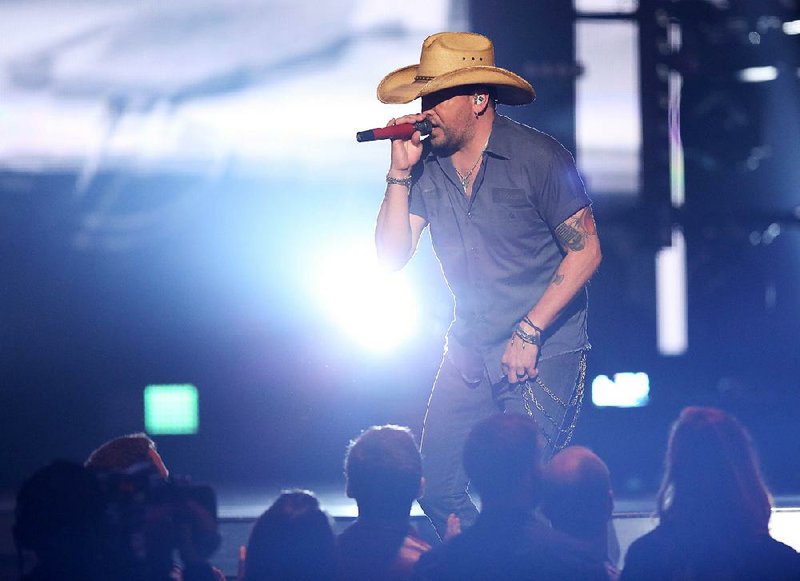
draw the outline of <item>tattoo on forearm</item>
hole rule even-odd
[[[563,281],[564,279],[564,275],[560,273],[556,272],[554,276],[553,275],[552,284],[555,285],[560,285]]]
[[[585,249],[586,237],[596,235],[596,228],[590,208],[587,208],[563,222],[555,229],[555,236],[564,249],[570,251],[579,251]]]

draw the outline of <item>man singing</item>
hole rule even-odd
[[[422,439],[426,489],[420,503],[441,536],[445,533],[448,515],[455,514],[466,528],[473,523],[478,513],[467,492],[467,477],[462,466],[463,443],[473,425],[499,411],[528,413],[536,419],[547,441],[546,456],[565,446],[571,438],[582,404],[586,352],[589,348],[586,330],[586,284],[602,259],[589,199],[571,156],[554,138],[496,113],[495,104],[523,105],[536,97],[531,85],[517,74],[495,66],[492,41],[480,34],[447,32],[433,35],[424,40],[419,65],[406,66],[387,75],[378,86],[378,98],[385,103],[407,103],[421,97],[421,113],[390,120],[389,125],[431,121],[431,135],[423,141],[418,130],[408,139],[393,139],[385,196],[377,218],[376,245],[380,260],[394,269],[402,268],[414,253],[422,230],[429,225],[433,246],[455,300],[455,319],[449,330],[444,356],[428,403]]]

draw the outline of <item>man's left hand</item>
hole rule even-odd
[[[536,365],[540,347],[523,341],[514,335],[507,345],[501,361],[501,367],[503,372],[507,377],[510,384],[535,378],[539,374]]]

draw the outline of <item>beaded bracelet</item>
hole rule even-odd
[[[410,176],[406,178],[396,178],[386,175],[386,183],[390,185],[394,184],[401,185],[406,187],[410,187],[412,182],[412,177]]]

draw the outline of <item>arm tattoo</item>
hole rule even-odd
[[[564,279],[564,275],[560,273],[556,272],[554,276],[553,275],[552,284],[555,285],[560,285],[563,281]]]
[[[579,218],[572,217],[561,223],[555,230],[555,235],[562,247],[567,250],[572,251],[581,251],[585,246],[585,233],[582,229]]]
[[[565,250],[570,251],[579,251],[585,249],[586,237],[596,235],[596,228],[590,207],[587,207],[569,218],[563,222],[555,229],[554,233],[558,241]]]

